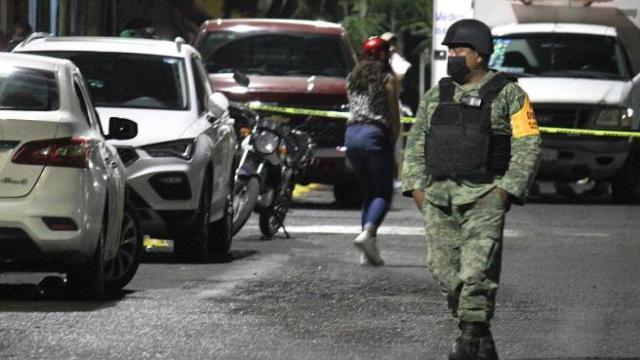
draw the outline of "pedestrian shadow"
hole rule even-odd
[[[636,360],[640,359],[640,357],[546,357],[544,358],[514,358],[510,360]]]
[[[622,204],[615,204],[609,196],[591,196],[578,194],[574,195],[563,195],[550,194],[546,195],[533,195],[528,199],[528,203],[545,204],[555,204],[578,205],[595,205],[599,206],[604,205],[624,205]]]
[[[292,209],[301,208],[299,209],[322,210],[358,210],[362,208],[361,204],[354,204],[344,203],[336,201],[328,202],[315,202],[296,199],[291,203],[290,208]]]
[[[420,264],[391,264],[387,263],[383,266],[385,267],[392,268],[427,268],[426,265]]]
[[[114,306],[128,295],[135,292],[128,290],[123,290],[107,295],[103,300],[88,300],[80,298],[71,293],[66,284],[61,277],[47,276],[37,284],[0,284],[0,312],[89,312]]]
[[[194,262],[189,264],[210,264],[227,263],[249,257],[258,253],[256,250],[232,250],[227,254],[212,255],[210,261],[204,262]],[[173,253],[144,253],[142,261],[143,263],[162,264],[181,264],[186,263],[176,259]]]

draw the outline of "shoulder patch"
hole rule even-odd
[[[523,105],[521,109],[517,112],[511,116],[511,122],[513,137],[518,138],[526,136],[536,135],[540,134],[536,118],[533,109],[529,100],[528,96],[525,96],[525,100]]]

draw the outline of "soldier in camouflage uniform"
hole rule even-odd
[[[488,69],[488,60],[493,49],[490,29],[481,21],[466,19],[454,23],[449,29],[443,43],[449,47],[448,72],[451,77],[442,79],[440,84],[427,92],[420,105],[416,120],[408,136],[403,169],[403,194],[414,198],[419,209],[424,214],[427,243],[427,265],[447,298],[450,309],[459,322],[461,333],[454,344],[448,359],[498,359],[489,326],[493,313],[500,272],[504,220],[511,203],[523,204],[534,179],[539,161],[541,141],[535,117],[527,95],[513,80],[504,74]]]

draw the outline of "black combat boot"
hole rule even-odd
[[[461,322],[460,327],[462,332],[461,336],[457,338],[449,355],[449,360],[498,360],[498,358],[495,347],[488,325],[480,323],[473,323]]]
[[[447,294],[447,300],[448,306],[454,318],[458,318],[457,309],[458,311],[459,300],[460,294],[462,287],[463,284],[461,284],[453,290],[450,290]]]
[[[498,357],[494,341],[493,340],[491,332],[487,328],[487,333],[480,338],[478,350],[477,355],[477,360],[498,360]]]

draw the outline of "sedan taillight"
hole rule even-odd
[[[91,148],[88,140],[83,138],[72,137],[70,138],[51,139],[45,140],[39,140],[26,143],[21,146],[12,158],[12,162],[17,164],[38,165],[64,167],[83,168],[87,168],[91,157]]]

